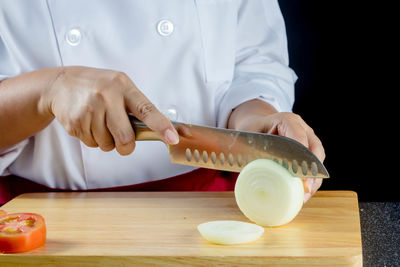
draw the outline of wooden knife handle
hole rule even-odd
[[[130,115],[129,116],[130,121],[135,133],[135,137],[136,141],[163,141],[157,134],[146,125],[145,124],[134,117]]]

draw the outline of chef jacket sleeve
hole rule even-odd
[[[260,99],[269,103],[273,106],[280,112],[287,111],[291,111],[294,100],[294,84],[297,78],[293,70],[288,67],[288,54],[286,33],[284,21],[277,0],[261,1],[251,0],[253,1],[243,1],[238,10],[234,77],[231,85],[217,104],[218,111],[217,122],[218,127],[226,127],[229,116],[233,109],[242,103],[254,99]]]
[[[21,153],[24,148],[28,143],[28,139],[26,139],[10,148],[4,151],[0,152],[0,176],[5,176],[10,175],[10,172],[8,171],[8,167],[14,162]]]
[[[24,148],[28,143],[28,139],[23,141],[22,141],[8,149],[4,151],[0,151],[0,176],[5,176],[10,174],[8,168],[16,159],[20,154]],[[9,55],[0,34],[0,83],[7,78],[12,77],[18,74],[18,70],[12,67],[14,66],[12,58]],[[1,130],[6,130],[11,126],[7,125],[0,125]]]

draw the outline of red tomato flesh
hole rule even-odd
[[[46,238],[46,228],[44,219],[41,215],[32,213],[15,213],[11,214],[7,214],[0,217],[0,252],[10,253],[21,252],[32,250],[41,246],[45,244]]]

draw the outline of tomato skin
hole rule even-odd
[[[12,214],[3,215],[0,219],[0,223],[6,219],[16,217],[20,217],[22,221],[31,218],[35,218],[35,225],[32,227],[24,226],[22,232],[15,233],[11,234],[7,234],[1,231],[5,228],[4,225],[0,229],[0,252],[7,253],[13,253],[24,252],[32,250],[37,248],[45,244],[46,238],[46,227],[44,219],[41,215],[32,213],[16,213]]]
[[[0,210],[0,217],[1,217],[7,214],[7,212],[3,210]]]

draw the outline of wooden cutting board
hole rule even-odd
[[[336,265],[362,266],[362,249],[357,194],[350,191],[320,191],[306,203],[297,217],[289,224],[279,227],[266,227],[263,236],[255,242],[243,245],[227,246],[211,244],[202,238],[196,228],[199,223],[215,220],[233,220],[248,221],[237,207],[233,192],[102,192],[80,193],[44,193],[24,194],[14,199],[1,208],[8,212],[32,212],[42,214],[46,221],[48,234],[46,245],[33,251],[19,254],[0,254],[0,266],[56,266],[131,266],[135,264],[139,266],[155,265],[236,266],[258,265],[281,266],[300,264],[307,266]]]

